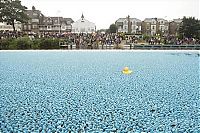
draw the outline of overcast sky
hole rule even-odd
[[[82,13],[84,14],[85,18],[90,21],[95,23],[98,29],[104,28],[108,28],[110,24],[114,23],[118,18],[124,18],[129,15],[132,17],[137,18],[144,21],[144,18],[148,18],[155,17],[164,18],[168,20],[175,18],[181,18],[184,16],[193,16],[200,19],[200,4],[199,0],[21,0],[23,5],[24,5],[30,9],[33,5],[39,10],[46,16],[59,16],[71,18],[76,21],[80,18]]]

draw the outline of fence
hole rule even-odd
[[[129,50],[134,49],[157,50],[200,50],[200,44],[190,45],[172,45],[167,44],[163,45],[163,44],[158,45],[140,44],[126,43],[122,45],[121,46],[123,47],[118,47],[118,45],[114,44],[98,44],[100,45],[95,44],[91,44],[76,46],[76,44],[74,43],[69,43],[69,44],[65,42],[59,42],[59,44],[60,48],[65,49],[72,49],[70,50],[77,49],[124,49]]]

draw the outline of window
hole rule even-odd
[[[124,23],[124,25],[127,25],[127,20],[125,20]]]
[[[37,16],[38,14],[37,13],[33,13],[33,16]]]
[[[33,22],[39,23],[39,19],[32,19],[32,23]]]
[[[152,24],[156,24],[156,21],[154,20],[153,19]]]
[[[155,26],[152,26],[153,31],[155,28]]]
[[[35,29],[39,27],[36,25],[32,25],[33,29]]]
[[[164,26],[161,26],[161,29],[159,30],[163,31],[164,30]]]
[[[67,27],[66,25],[66,29],[71,29],[71,26],[69,24]]]
[[[31,30],[31,25],[28,25],[28,30]]]
[[[125,31],[127,28],[127,26],[124,26]]]

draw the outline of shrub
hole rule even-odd
[[[17,43],[16,39],[9,39],[9,42],[7,39],[7,41],[9,45],[9,49],[12,50],[16,50],[17,48]]]
[[[17,50],[18,49],[31,49],[31,47],[33,43],[28,37],[24,37],[16,39]]]
[[[150,39],[152,37],[148,35],[144,35],[143,38],[143,40],[147,40],[146,41]]]
[[[0,50],[8,50],[9,49],[9,45],[11,41],[11,39],[0,39]]]
[[[59,39],[47,38],[37,39],[31,40],[27,37],[20,37],[22,38],[12,39],[14,38],[6,39],[1,39],[0,42],[0,49],[4,50],[8,50],[8,49],[13,50],[20,49],[18,50],[23,49],[21,50],[26,49],[58,49],[60,48],[59,43]]]
[[[59,49],[60,48],[59,45],[59,39],[41,39],[39,46],[40,49]]]
[[[31,47],[33,49],[40,49],[40,47],[41,39],[34,39]]]

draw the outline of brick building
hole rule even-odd
[[[28,23],[23,24],[22,29],[23,31],[39,33],[37,32],[70,32],[72,30],[72,26],[71,26],[74,21],[70,18],[56,17],[46,17],[42,14],[40,10],[36,10],[34,6],[33,5],[32,10],[26,10],[26,14],[27,14],[29,18]]]
[[[169,26],[169,25],[168,21],[162,18],[147,18],[143,21],[142,22],[142,34],[151,35],[152,35],[152,36],[157,34],[166,35],[168,34]]]
[[[32,32],[37,32],[35,33],[39,32],[39,25],[42,24],[44,17],[44,16],[41,12],[40,10],[36,10],[34,6],[33,5],[32,10],[26,10],[26,13],[29,18],[28,23],[23,24],[22,29],[23,31]]]

